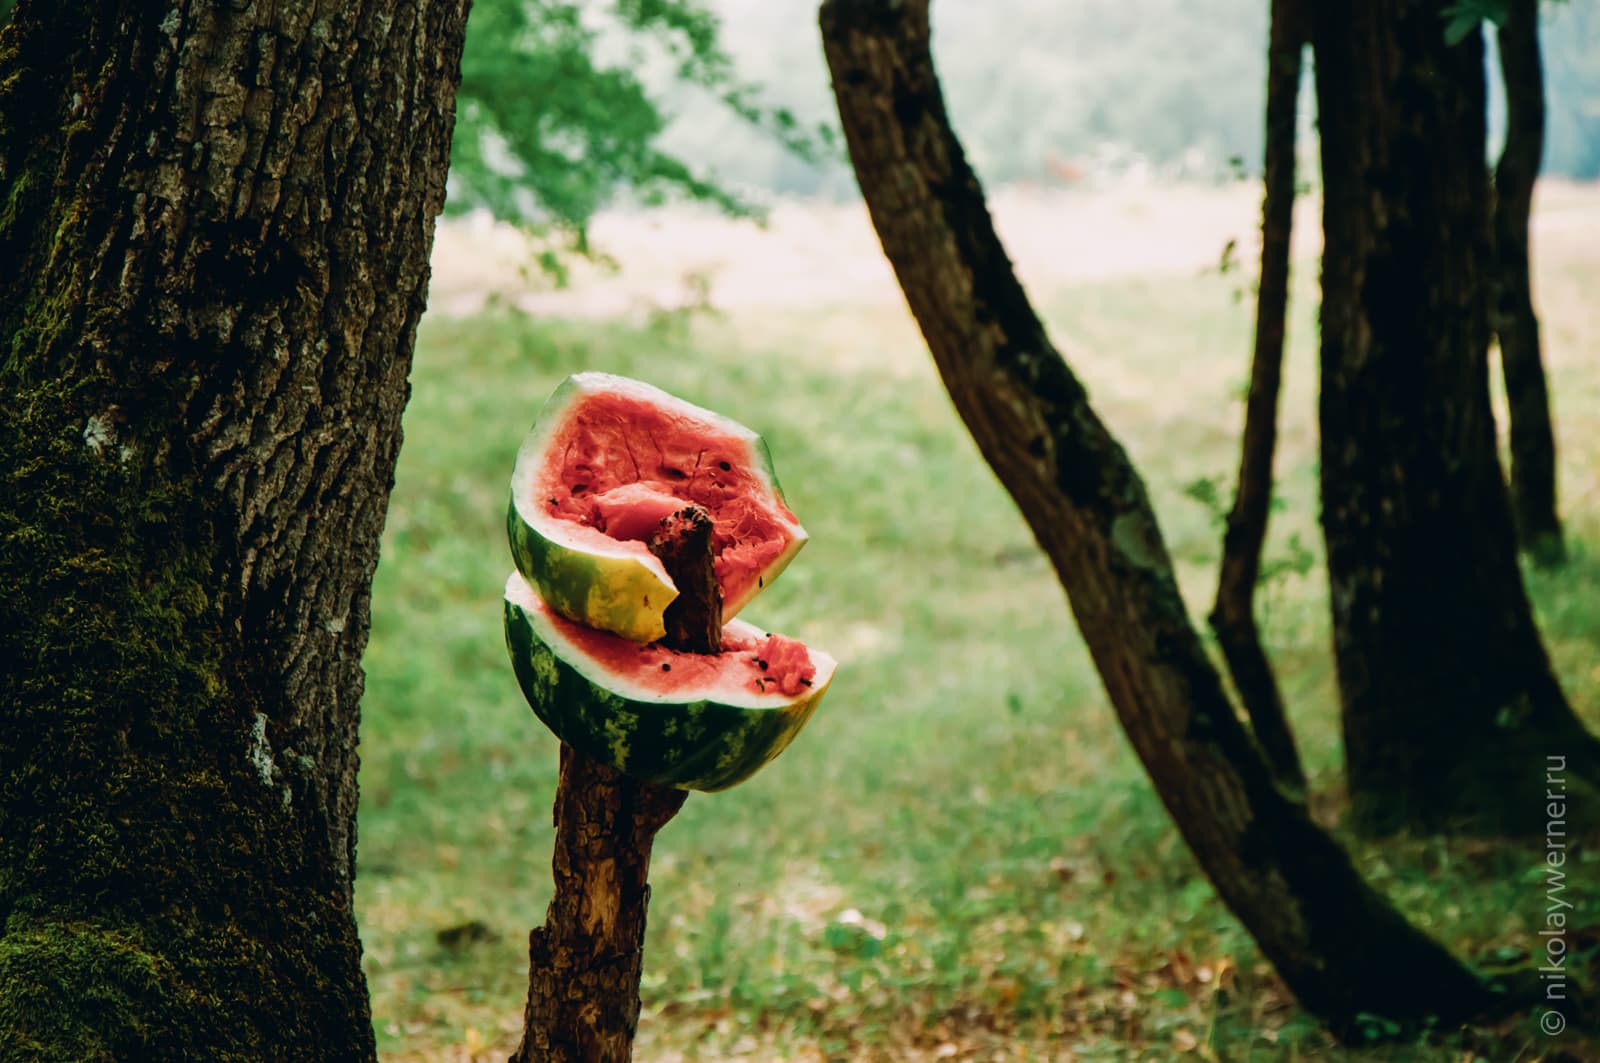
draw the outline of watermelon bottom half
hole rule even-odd
[[[504,605],[507,646],[521,689],[538,718],[571,747],[628,775],[662,785],[705,791],[723,790],[745,780],[780,753],[807,722],[831,680],[836,666],[832,658],[791,639],[767,633],[741,620],[730,621],[723,629],[723,652],[713,655],[682,653],[654,644],[642,644],[576,623],[558,615],[518,573],[507,580]]]

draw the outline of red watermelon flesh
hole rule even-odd
[[[747,778],[780,753],[804,727],[833,678],[838,664],[827,654],[735,618],[723,626],[722,652],[714,655],[682,653],[599,630],[562,617],[518,572],[507,578],[504,611],[507,646],[520,687],[537,717],[570,746],[626,774],[662,785],[701,790],[722,790]]]
[[[796,518],[748,463],[749,439],[719,431],[701,421],[687,419],[656,404],[623,394],[589,395],[549,443],[545,452],[560,459],[542,471],[540,490],[547,515],[621,541],[646,541],[663,517],[691,502],[704,508],[713,519],[716,574],[725,600],[742,602],[767,566],[789,546]]]
[[[668,702],[687,697],[714,686],[728,693],[731,679],[736,677],[740,688],[751,694],[779,694],[793,698],[806,692],[818,673],[805,644],[778,634],[765,635],[743,622],[725,626],[721,653],[710,655],[672,650],[659,643],[640,644],[575,623],[552,613],[549,620],[561,635],[610,675],[627,678],[635,697],[645,689],[653,697]]]

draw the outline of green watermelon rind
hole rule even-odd
[[[744,692],[680,702],[653,700],[647,693],[633,698],[612,688],[628,688],[626,677],[607,676],[593,660],[568,661],[556,647],[561,646],[569,657],[579,657],[545,619],[512,598],[537,593],[513,574],[503,606],[506,643],[521,690],[537,717],[561,740],[586,755],[634,777],[660,785],[710,792],[726,789],[746,780],[780,754],[807,723],[831,680],[835,665],[827,655],[811,651],[818,674],[804,696],[790,699]],[[738,620],[727,627],[753,634],[758,630]]]
[[[776,500],[787,505],[765,439],[738,422],[691,404],[643,382],[597,371],[571,375],[549,397],[517,452],[507,516],[508,540],[517,569],[559,613],[568,618],[640,642],[656,641],[665,634],[664,611],[679,593],[658,559],[642,543],[605,540],[599,535],[582,536],[564,523],[546,516],[535,491],[537,472],[568,408],[590,394],[624,393],[712,425],[716,430],[746,441],[750,466],[768,486]],[[770,562],[747,592],[723,601],[723,618],[730,619],[784,570],[808,539],[799,522],[792,522],[790,545]]]

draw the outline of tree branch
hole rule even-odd
[[[1512,499],[1520,547],[1540,566],[1560,565],[1566,557],[1557,503],[1556,454],[1547,383],[1543,364],[1539,324],[1531,293],[1529,234],[1532,198],[1544,148],[1545,104],[1537,0],[1508,0],[1506,20],[1498,32],[1500,64],[1507,102],[1507,135],[1495,173],[1493,206],[1495,257],[1492,323],[1498,337],[1508,401]]]
[[[1278,781],[1303,793],[1306,780],[1279,688],[1261,641],[1253,605],[1269,518],[1284,343],[1294,202],[1297,103],[1306,31],[1301,0],[1272,0],[1267,82],[1262,243],[1254,347],[1236,496],[1227,520],[1216,600],[1209,619],[1257,738]]]

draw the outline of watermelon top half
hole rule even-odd
[[[679,592],[646,543],[662,518],[690,503],[703,507],[714,521],[715,569],[727,620],[777,576],[805,543],[806,533],[786,504],[763,439],[743,425],[631,379],[595,371],[571,376],[551,395],[519,450],[512,480],[508,528],[515,565],[557,612],[569,619],[640,642],[652,642],[664,634],[663,612]]]

